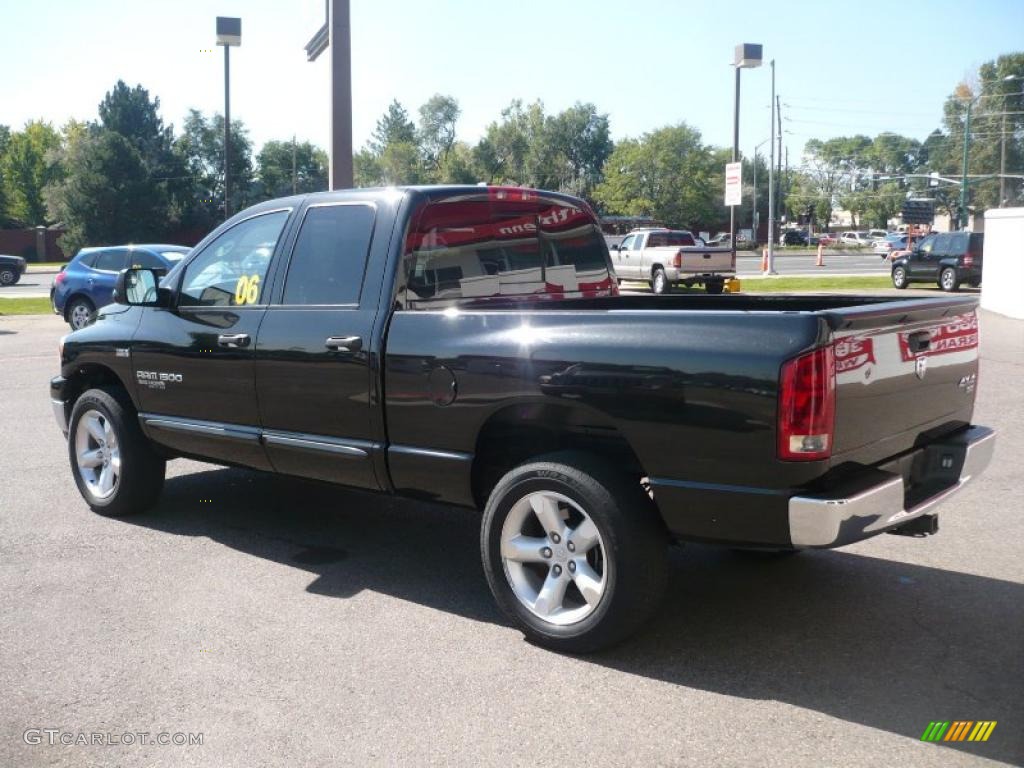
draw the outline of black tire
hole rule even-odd
[[[18,282],[20,276],[15,269],[8,267],[0,267],[0,287],[12,286]]]
[[[652,277],[650,283],[652,292],[657,295],[661,295],[670,291],[671,287],[668,282],[667,277],[662,267],[655,267],[652,273]]]
[[[72,330],[77,330],[86,327],[95,320],[95,308],[91,301],[84,297],[79,296],[74,298],[66,307],[65,318]],[[88,317],[84,323],[79,322],[82,317]]]
[[[89,389],[79,397],[72,410],[68,436],[69,458],[74,479],[82,496],[93,511],[106,516],[119,517],[143,512],[156,504],[161,493],[165,475],[166,461],[158,456],[139,426],[134,408],[124,390],[109,388]],[[105,418],[114,433],[120,454],[120,473],[110,495],[101,499],[90,490],[80,471],[76,439],[82,415],[96,411]]]
[[[893,268],[891,275],[893,286],[897,289],[906,289],[908,286],[909,281],[908,281],[905,268],[901,266],[898,266]]]
[[[724,281],[720,280],[713,280],[705,283],[705,291],[709,294],[716,295],[724,293]]]
[[[939,278],[939,286],[943,291],[952,292],[958,291],[960,286],[960,281],[955,269],[950,267],[946,267],[941,272]]]
[[[652,501],[639,485],[608,463],[585,453],[566,451],[544,456],[509,471],[497,484],[487,502],[481,528],[481,554],[488,583],[500,608],[531,642],[560,652],[589,653],[616,644],[635,632],[659,607],[667,582],[667,533]],[[517,596],[501,552],[502,529],[512,509],[527,496],[539,491],[555,493],[571,500],[587,513],[600,534],[604,588],[600,598],[589,614],[575,623],[559,625],[540,618]]]

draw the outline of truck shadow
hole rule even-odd
[[[1018,764],[1024,760],[1024,685],[1024,585],[859,555],[849,551],[810,552],[777,560],[696,545],[673,551],[669,594],[659,616],[638,638],[610,651],[584,658],[587,662],[685,687],[751,699],[772,699],[918,740],[930,720],[997,720],[999,724],[986,744],[946,742],[936,746]],[[160,507],[129,522],[176,535],[204,536],[239,551],[304,570],[315,576],[307,591],[328,597],[347,598],[367,589],[479,621],[505,624],[487,589],[478,555],[478,512],[389,498],[237,469],[211,469],[168,479]]]

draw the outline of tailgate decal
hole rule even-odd
[[[948,323],[928,329],[931,339],[928,348],[916,354],[911,351],[909,343],[910,332],[902,332],[898,335],[901,358],[905,362],[910,361],[921,355],[926,355],[930,356],[955,352],[976,348],[978,344],[978,323],[976,313],[959,316]]]

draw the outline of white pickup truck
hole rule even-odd
[[[656,229],[638,229],[630,232],[620,244],[611,248],[612,259],[618,281],[632,280],[648,282],[654,294],[663,294],[676,285],[703,285],[707,293],[718,294],[723,292],[726,279],[735,276],[735,262],[731,249],[697,246],[692,234],[684,230]]]

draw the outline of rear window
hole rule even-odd
[[[648,247],[683,246],[692,246],[696,244],[690,232],[678,231],[670,232],[654,232],[649,235]]]
[[[984,233],[971,233],[969,244],[971,253],[977,258],[983,256],[983,251]]]
[[[558,299],[566,295],[606,296],[614,293],[606,243],[591,214],[569,201],[541,197],[527,190],[491,190],[477,195],[463,195],[427,202],[414,214],[406,240],[403,267],[405,306],[412,309],[446,306],[460,300],[529,296]]]

